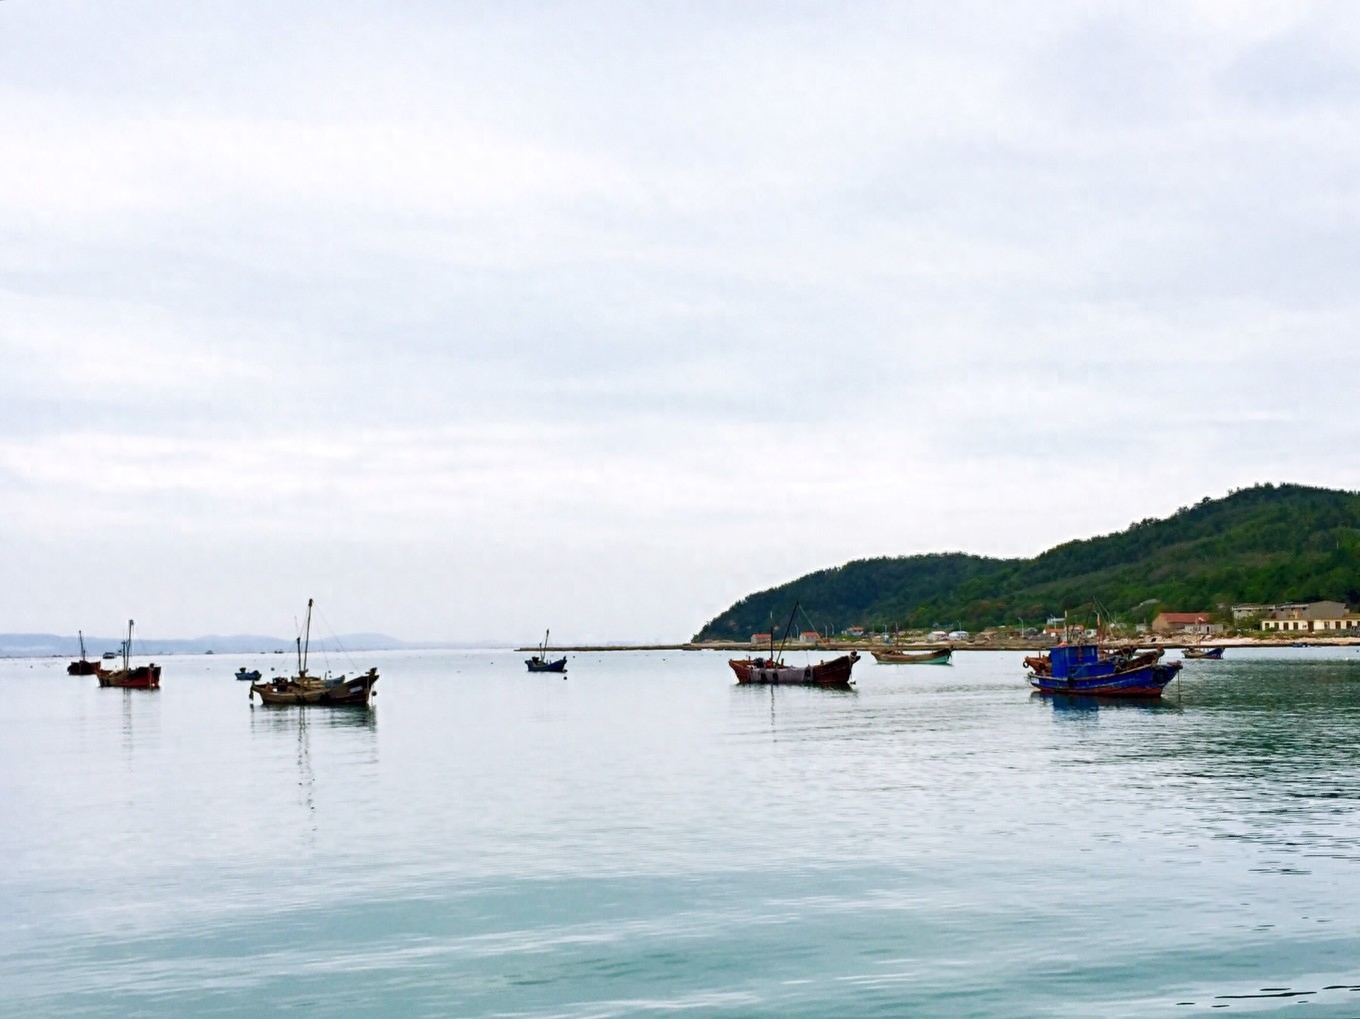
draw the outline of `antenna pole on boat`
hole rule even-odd
[[[124,672],[129,668],[129,658],[134,622],[131,618],[128,622],[128,635],[123,647],[123,666]]]

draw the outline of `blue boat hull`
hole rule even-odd
[[[567,661],[567,657],[554,661],[543,661],[536,658],[524,660],[529,672],[551,672],[558,673],[565,672]]]
[[[1043,693],[1097,696],[1146,697],[1156,698],[1161,696],[1164,688],[1176,675],[1180,668],[1180,662],[1151,665],[1103,676],[1069,676],[1061,678],[1030,674],[1029,681],[1033,687]]]

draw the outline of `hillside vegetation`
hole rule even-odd
[[[993,625],[1034,624],[1098,600],[1118,617],[1130,622],[1145,621],[1159,611],[1213,611],[1235,603],[1334,600],[1360,604],[1360,494],[1294,485],[1261,485],[1186,507],[1166,519],[1146,519],[1114,534],[1061,544],[1031,559],[999,559],[952,553],[857,560],[745,597],[703,627],[694,640],[747,639],[751,633],[783,625],[796,601],[819,630],[852,625],[912,629],[944,627],[976,630]]]

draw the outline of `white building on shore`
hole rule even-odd
[[[1270,610],[1262,614],[1260,626],[1263,631],[1342,633],[1360,634],[1360,615],[1349,610],[1347,604],[1331,601],[1284,605],[1276,607],[1264,607]]]

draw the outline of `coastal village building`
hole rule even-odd
[[[821,639],[820,635],[816,630],[804,631],[800,633],[799,638],[800,642],[806,644],[815,644]]]
[[[1286,603],[1282,604],[1242,604],[1232,606],[1231,611],[1235,622],[1255,617],[1266,617],[1276,612],[1291,610],[1303,610],[1308,607],[1307,603]]]
[[[1321,632],[1332,633],[1343,632],[1360,633],[1360,615],[1350,611],[1344,603],[1331,601],[1273,607],[1262,616],[1260,625],[1263,631],[1307,632]]]
[[[1161,612],[1153,620],[1151,626],[1153,632],[1161,634],[1176,633],[1189,633],[1203,635],[1221,633],[1223,626],[1213,622],[1209,613],[1195,613]]]
[[[755,633],[751,635],[750,643],[754,645],[769,645],[772,640],[772,633]]]

